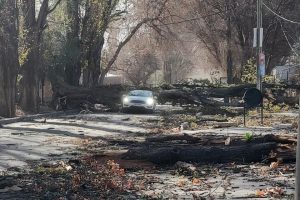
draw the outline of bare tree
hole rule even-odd
[[[99,83],[102,85],[106,74],[113,68],[113,66],[117,59],[121,51],[125,46],[133,37],[144,24],[150,24],[155,23],[155,21],[159,20],[165,10],[166,5],[168,1],[169,0],[163,0],[155,1],[155,2],[150,0],[150,1],[143,2],[143,7],[147,9],[146,16],[143,16],[141,20],[131,29],[127,35],[118,45],[113,55],[109,60],[106,65],[102,67],[102,72],[99,77]]]
[[[174,52],[170,52],[169,55],[167,55],[164,61],[163,71],[164,75],[164,81],[171,84],[174,83],[184,80],[189,73],[190,73],[194,66],[192,62],[183,55],[181,54],[183,53],[176,51],[172,51]]]
[[[126,59],[122,65],[123,65],[121,70],[125,73],[126,77],[132,82],[134,86],[146,86],[147,82],[156,71],[159,70],[159,62],[154,52],[150,50],[146,50],[142,51],[138,50],[133,53],[133,55]]]
[[[195,31],[195,33],[219,63],[228,69],[227,70],[229,76],[238,76],[237,71],[238,73],[240,67],[246,64],[247,60],[253,56],[252,42],[253,32],[253,27],[256,27],[256,1],[220,1],[222,0],[205,1],[195,0],[195,11],[190,13],[197,13],[199,19],[191,21],[190,31]],[[281,63],[287,58],[291,51],[287,41],[283,33],[284,30],[292,37],[296,35],[296,31],[300,29],[290,24],[285,24],[282,28],[280,24],[283,23],[277,16],[269,12],[265,7],[263,14],[264,36],[264,50],[268,58],[267,65],[267,72],[270,73],[274,66]],[[280,0],[266,2],[275,12],[282,13],[286,13],[293,19],[299,14],[296,8],[299,3],[295,0],[290,0],[286,1]],[[295,41],[290,41],[293,45]]]
[[[18,56],[18,40],[16,24],[17,20],[17,15],[16,0],[4,0],[0,2],[0,44],[1,48],[0,53],[0,116],[5,117],[12,117],[15,115],[16,91],[16,82],[17,72],[19,67]]]

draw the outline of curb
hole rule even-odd
[[[32,121],[36,119],[48,117],[56,117],[65,115],[69,115],[74,114],[78,112],[78,110],[71,110],[69,111],[63,111],[47,113],[32,115],[28,115],[23,117],[19,117],[11,118],[0,119],[0,125],[4,125],[14,123],[21,122],[25,122]]]

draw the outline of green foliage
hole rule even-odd
[[[213,82],[208,79],[190,79],[192,80],[183,81],[176,83],[179,84],[190,86],[205,87],[219,87],[220,85],[221,84],[217,82]]]
[[[63,174],[67,173],[67,170],[65,168],[61,167],[48,167],[38,166],[35,170],[36,173],[43,174]]]
[[[268,111],[274,113],[279,113],[283,111],[287,111],[291,109],[288,105],[284,104],[278,104],[266,103],[268,104],[264,104],[264,108]]]
[[[247,142],[251,142],[254,138],[253,133],[249,132],[246,132],[244,137],[246,141]]]
[[[184,115],[183,118],[183,122],[188,122],[189,124],[193,123],[197,123],[197,117],[196,116],[188,115]]]
[[[247,62],[243,68],[242,75],[241,79],[243,83],[252,83],[252,84],[256,82],[256,77],[257,73],[255,60],[254,58],[250,58]]]
[[[268,75],[264,77],[264,82],[267,83],[274,83],[274,82],[278,83],[279,81],[275,79],[274,80],[274,76]]]

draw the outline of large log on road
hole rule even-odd
[[[89,88],[77,87],[69,85],[62,81],[58,80],[51,84],[53,85],[52,87],[54,94],[53,98],[56,102],[57,99],[66,97],[68,106],[73,108],[75,107],[79,107],[82,103],[101,104],[107,105],[110,106],[115,106],[115,105],[120,103],[122,95],[123,94],[125,90],[122,86],[118,85],[114,86],[104,86],[92,88]]]
[[[179,161],[187,162],[208,163],[219,163],[238,162],[245,163],[254,162],[258,162],[264,160],[269,154],[272,150],[276,148],[277,144],[275,143],[263,143],[259,144],[251,144],[236,146],[226,146],[222,147],[210,146],[188,146],[164,147],[152,148],[154,147],[141,148],[133,149],[128,151],[123,157],[124,159],[133,160],[145,160],[150,161],[157,164],[173,164]]]
[[[169,101],[184,104],[192,104],[210,106],[216,107],[225,106],[242,106],[242,102],[229,103],[225,103],[221,101],[217,101],[215,98],[237,97],[241,98],[246,90],[256,86],[251,84],[246,84],[244,85],[236,85],[225,87],[202,87],[190,88],[177,86],[170,89],[164,89],[158,88],[154,89],[158,97],[159,103],[163,103]],[[83,103],[88,102],[92,104],[102,104],[110,106],[114,106],[120,103],[122,94],[124,94],[128,87],[118,86],[104,86],[93,88],[84,88],[71,86],[60,80],[56,80],[52,82],[54,94],[54,99],[56,100],[60,98],[66,97],[69,107],[73,108],[78,106]],[[286,103],[290,105],[295,105],[298,101],[297,97],[289,98],[279,94],[285,91],[281,88],[289,88],[288,86],[282,85],[277,85],[267,84],[264,86],[278,92],[270,98],[274,103]],[[265,92],[265,97],[269,96],[267,92]],[[299,88],[295,86],[294,88]]]

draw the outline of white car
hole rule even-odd
[[[156,105],[156,100],[154,96],[152,91],[146,90],[133,90],[128,93],[128,94],[123,96],[122,103],[122,107],[123,111],[125,111],[131,108],[144,109],[148,110],[146,111],[154,112]]]

